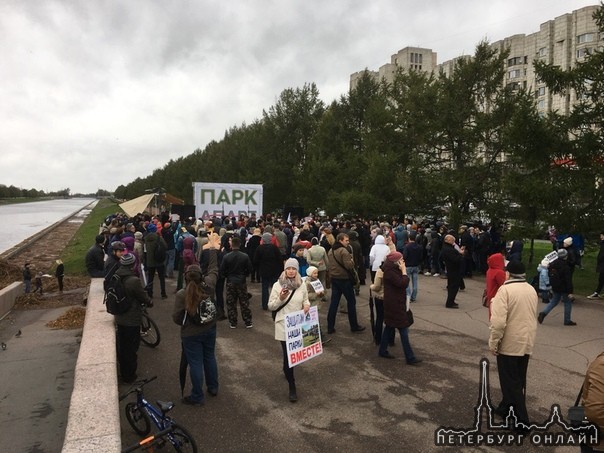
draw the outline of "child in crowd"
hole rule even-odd
[[[549,260],[543,259],[537,268],[539,275],[539,294],[541,298],[542,302],[547,304],[551,301],[549,295],[551,288],[548,271],[549,265]]]

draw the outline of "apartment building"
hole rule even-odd
[[[553,110],[567,115],[576,100],[574,92],[564,96],[553,96],[544,84],[536,77],[533,62],[538,60],[553,64],[565,69],[572,68],[595,50],[604,46],[604,34],[601,36],[593,19],[593,14],[599,6],[593,5],[573,11],[541,24],[539,31],[531,34],[517,34],[492,43],[491,46],[499,51],[510,50],[506,65],[503,84],[514,89],[527,89],[535,92],[536,106],[540,113],[544,114]],[[419,71],[451,74],[458,59],[470,57],[465,55],[437,64],[437,54],[432,49],[413,47],[405,47],[396,54],[391,56],[391,61],[375,71],[366,70],[353,73],[350,77],[350,89],[354,88],[363,74],[367,72],[377,80],[393,81],[396,71],[400,68],[406,71],[414,70]]]

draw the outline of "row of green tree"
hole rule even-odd
[[[323,103],[314,84],[283,91],[275,103],[254,122],[229,129],[222,140],[213,142],[189,155],[169,162],[146,177],[117,188],[115,194],[119,199],[140,196],[147,188],[159,186],[192,203],[192,181],[260,183],[264,185],[264,203],[266,212],[286,205],[303,205],[307,211],[324,210],[331,215],[346,212],[368,216],[409,214],[439,216],[445,213],[452,224],[478,217],[508,219],[532,229],[541,223],[550,223],[564,229],[573,226],[591,230],[603,215],[604,147],[604,56],[600,49],[568,71],[540,62],[534,62],[539,77],[555,95],[577,94],[578,101],[569,116],[554,112],[541,116],[536,108],[535,87],[516,91],[504,84],[507,53],[499,53],[482,41],[471,58],[459,59],[451,75],[399,71],[392,83],[378,82],[366,73],[354,89],[329,105]],[[603,7],[595,14],[598,25],[604,34]]]
[[[0,199],[10,199],[25,198],[29,199],[45,197],[68,197],[70,193],[70,189],[63,189],[59,191],[53,192],[46,192],[42,190],[38,190],[33,188],[29,189],[25,189],[17,187],[13,185],[7,186],[3,184],[0,184]]]

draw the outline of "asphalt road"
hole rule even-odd
[[[295,370],[299,401],[293,404],[288,401],[288,387],[281,370],[281,351],[279,343],[273,339],[273,323],[269,313],[261,311],[259,283],[247,285],[252,295],[253,329],[230,329],[226,320],[219,323],[217,346],[220,388],[218,397],[208,397],[203,408],[182,405],[178,374],[180,352],[179,327],[171,322],[171,315],[175,281],[168,280],[170,298],[165,301],[157,299],[151,314],[161,328],[162,342],[156,350],[141,346],[139,357],[139,377],[158,375],[159,379],[146,387],[148,400],[170,400],[177,403],[172,412],[173,417],[194,434],[201,451],[231,452],[260,451],[430,452],[435,451],[461,451],[460,447],[436,447],[435,432],[439,427],[473,428],[480,389],[480,359],[488,356],[488,315],[480,300],[485,281],[480,278],[466,281],[467,290],[458,295],[460,310],[444,309],[446,279],[420,275],[418,301],[412,306],[416,322],[410,330],[410,339],[416,355],[424,361],[417,366],[406,365],[400,344],[390,350],[397,358],[393,360],[378,358],[369,327],[368,286],[363,286],[357,304],[360,323],[368,328],[361,334],[350,332],[346,315],[338,314],[335,334],[321,356],[298,366]],[[578,327],[562,326],[562,306],[556,308],[539,328],[536,348],[529,365],[527,393],[529,415],[534,422],[546,422],[554,404],[559,404],[563,413],[573,404],[588,364],[604,347],[604,334],[601,329],[604,303],[580,299],[574,304],[573,315]],[[521,447],[464,447],[463,451],[538,451],[527,439]],[[488,366],[492,401],[498,404],[500,396],[495,360]],[[122,416],[123,443],[127,446],[138,439]],[[577,451],[576,447],[557,446],[548,451]],[[325,305],[320,313],[323,326],[327,309]],[[121,384],[120,393],[128,388]]]

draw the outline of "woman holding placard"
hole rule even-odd
[[[283,371],[289,385],[289,399],[292,403],[297,401],[297,395],[293,367],[289,368],[286,343],[286,334],[284,320],[286,314],[301,310],[307,312],[310,307],[310,303],[306,286],[303,282],[299,273],[299,265],[297,259],[291,258],[285,261],[284,270],[279,277],[277,282],[273,285],[268,304],[268,308],[272,311],[275,322],[275,339],[281,342],[283,354]]]

